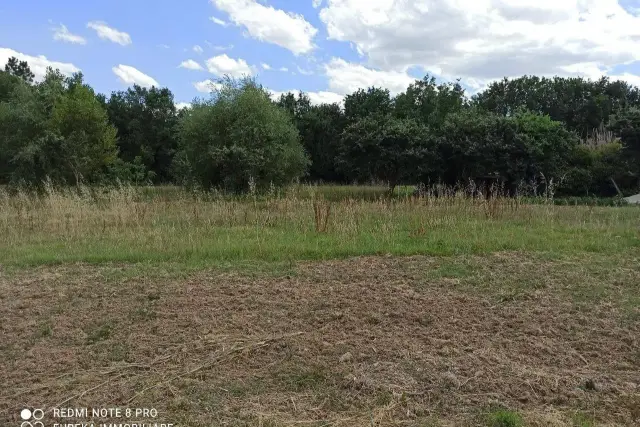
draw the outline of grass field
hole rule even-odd
[[[0,195],[0,384],[0,425],[18,425],[22,407],[43,407],[50,422],[72,422],[54,418],[53,408],[157,408],[159,415],[154,421],[184,426],[304,425],[315,426],[589,426],[638,425],[640,419],[640,210],[636,207],[558,206],[551,202],[531,204],[522,199],[472,199],[453,193],[443,197],[412,198],[405,188],[389,199],[381,187],[299,187],[265,196],[229,197],[189,194],[177,189],[150,190],[126,188],[111,190],[88,189],[53,191],[39,198],[25,193]]]

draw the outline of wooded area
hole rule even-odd
[[[107,96],[95,93],[79,73],[70,77],[50,68],[44,80],[36,83],[27,63],[11,58],[0,75],[0,184],[38,186],[45,182],[62,185],[123,182],[130,183],[173,183],[238,192],[286,184],[293,181],[347,183],[387,182],[392,188],[399,184],[432,184],[461,185],[486,180],[498,183],[511,194],[523,184],[544,189],[552,182],[557,194],[580,196],[615,196],[618,192],[631,193],[640,190],[640,91],[626,82],[577,78],[527,76],[494,82],[484,91],[468,98],[460,83],[439,83],[431,76],[416,81],[396,97],[384,88],[363,88],[345,97],[344,105],[330,104],[312,105],[308,96],[288,93],[273,102],[269,92],[252,79],[225,79],[209,99],[194,100],[191,107],[177,111],[170,89],[133,87]]]

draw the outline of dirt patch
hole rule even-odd
[[[448,258],[442,275],[442,259],[425,257],[396,258],[372,257],[330,262],[299,264],[296,275],[277,277],[250,277],[235,273],[199,272],[184,279],[131,277],[115,281],[104,279],[100,267],[74,266],[38,269],[1,279],[0,288],[2,363],[0,369],[0,411],[15,425],[21,407],[110,407],[157,408],[159,420],[183,426],[228,425],[475,425],[483,422],[483,413],[499,407],[521,412],[529,425],[572,425],[575,413],[608,425],[633,425],[640,421],[640,329],[638,318],[611,298],[578,303],[563,291],[573,283],[564,283],[554,271],[583,271],[578,261],[549,262],[541,271],[541,262],[521,254],[482,257],[483,270],[473,267],[475,260],[459,259],[460,268],[452,268],[456,258]],[[508,282],[510,277],[528,277],[547,286],[533,286],[524,298],[503,298],[503,293],[479,286],[477,292],[470,286],[490,273],[493,280]],[[629,261],[622,264],[625,280],[640,280],[640,270]],[[618,276],[605,275],[597,279],[619,287]]]

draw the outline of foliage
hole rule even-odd
[[[395,113],[398,117],[405,118],[413,118],[433,128],[439,128],[449,114],[461,111],[466,103],[464,91],[459,82],[453,83],[445,83],[437,85],[434,77],[426,76],[422,80],[418,80],[409,86],[406,92],[399,94],[395,99]]]
[[[13,75],[21,79],[27,83],[33,83],[35,75],[31,70],[27,62],[28,61],[20,61],[14,57],[9,58],[4,70],[7,74]]]
[[[475,109],[471,109],[458,113],[449,115],[442,126],[439,145],[443,162],[447,167],[442,175],[445,183],[452,184],[478,178],[497,177],[511,188],[523,181],[527,182],[542,177],[548,178],[560,176],[568,161],[568,155],[577,143],[577,138],[565,129],[561,123],[552,121],[549,117],[526,112],[518,113],[511,117],[506,117],[484,113]]]
[[[346,179],[343,174],[339,172],[336,164],[340,143],[341,134],[346,126],[346,121],[344,113],[338,104],[330,104],[312,105],[307,95],[299,94],[297,98],[291,93],[281,95],[277,105],[289,112],[297,127],[305,150],[309,157],[311,162],[308,172],[307,179],[312,182],[342,182]]]
[[[611,115],[622,108],[640,105],[640,90],[623,81],[611,81],[607,76],[595,81],[582,78],[576,78],[524,76],[513,80],[506,79],[491,83],[487,89],[473,97],[473,103],[484,110],[507,116],[514,114],[518,110],[523,109],[542,114],[547,114],[553,120],[565,123],[566,127],[584,137],[594,129],[608,122]]]
[[[485,186],[496,183],[514,194],[523,182],[540,190],[555,188],[560,196],[612,196],[640,191],[640,91],[627,83],[603,78],[594,81],[582,78],[524,76],[491,83],[488,88],[468,99],[460,82],[442,82],[429,75],[410,84],[405,91],[393,97],[387,88],[373,87],[359,89],[344,97],[344,104],[312,104],[309,95],[286,93],[273,103],[265,90],[251,80],[227,80],[209,101],[197,100],[192,107],[177,112],[171,91],[166,88],[144,88],[137,86],[106,96],[94,93],[79,74],[70,78],[50,69],[43,81],[36,83],[27,63],[12,57],[0,73],[0,182],[39,184],[46,179],[63,184],[108,181],[140,183],[182,183],[237,192],[280,185],[299,178],[312,182],[384,182],[392,188],[399,184],[436,184]]]
[[[412,119],[399,119],[388,116],[382,117],[365,117],[348,126],[344,132],[339,159],[339,166],[344,174],[351,180],[362,182],[377,180],[388,182],[391,192],[400,181],[414,181],[419,175],[421,170],[427,169],[434,164],[435,149],[427,127]]]
[[[286,112],[272,103],[267,91],[250,79],[234,80],[228,78],[221,82],[223,87],[215,93],[211,100],[194,102],[192,107],[183,118],[179,132],[180,138],[180,171],[187,178],[208,189],[215,188],[236,192],[249,190],[250,184],[261,190],[272,185],[282,185],[301,177],[309,163],[299,139],[298,132]]]
[[[90,86],[84,84],[81,73],[68,78],[50,68],[43,81],[35,86],[28,83],[28,79],[13,83],[0,104],[0,162],[2,168],[0,178],[4,182],[40,185],[48,179],[61,184],[70,184],[82,181],[93,182],[101,179],[104,169],[116,159],[115,130],[108,122],[107,116]],[[21,73],[28,76],[31,72],[20,67]],[[7,81],[7,77],[2,75],[1,80]]]
[[[620,140],[622,144],[620,156],[615,165],[619,183],[624,188],[629,188],[636,192],[640,192],[640,107],[621,109],[612,117],[608,129],[614,133]]]
[[[388,89],[371,87],[367,89],[359,89],[352,94],[346,96],[344,102],[344,107],[346,119],[352,123],[363,118],[373,116],[377,117],[389,115],[393,112],[393,100]]]
[[[169,182],[171,178],[171,165],[177,145],[177,131],[178,117],[172,93],[166,88],[161,89],[154,87],[148,89],[135,85],[126,91],[114,92],[106,103],[106,107],[111,123],[118,129],[118,143],[120,160],[134,168],[134,162],[140,162],[147,169],[149,178],[156,182]]]

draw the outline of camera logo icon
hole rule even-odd
[[[20,427],[45,427],[41,420],[43,419],[44,413],[42,409],[36,409],[32,410],[25,408],[20,413],[20,418],[24,421],[20,425]]]

